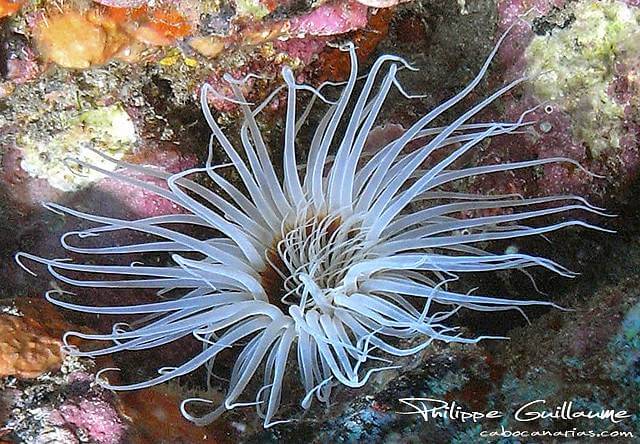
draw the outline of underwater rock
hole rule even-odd
[[[70,429],[75,432],[76,436],[80,434],[92,442],[99,444],[118,444],[123,442],[124,432],[125,432],[123,423],[114,407],[109,403],[99,398],[94,398],[90,399],[82,399],[75,402],[69,401],[64,403],[51,413],[49,420],[52,425]]]
[[[65,444],[76,444],[87,442],[98,444],[154,444],[160,442],[190,444],[215,444],[237,442],[237,432],[226,424],[209,427],[198,427],[184,419],[179,411],[178,392],[160,388],[147,389],[133,392],[111,393],[99,387],[93,375],[88,372],[88,362],[79,362],[66,358],[62,370],[29,381],[0,378],[0,443],[3,436],[9,443],[42,444],[48,443]]]
[[[136,149],[140,140],[140,119],[136,116],[131,93],[122,84],[117,75],[100,72],[85,71],[77,76],[58,70],[47,78],[41,77],[36,81],[18,85],[12,95],[4,99],[4,105],[0,110],[0,145],[2,149],[2,181],[14,201],[30,206],[55,198],[65,192],[75,191],[86,187],[100,178],[101,174],[86,168],[74,160],[89,161],[108,169],[111,164],[102,159],[99,153],[103,153],[119,159]]]
[[[354,1],[329,3],[321,6],[312,12],[306,15],[292,19],[289,23],[290,29],[288,34],[299,38],[307,35],[320,36],[327,36],[345,33],[357,29],[363,28],[367,23],[367,7]]]
[[[118,408],[122,415],[130,420],[134,425],[130,430],[128,438],[131,444],[152,444],[160,442],[194,444],[215,444],[237,442],[237,433],[227,424],[217,424],[206,427],[198,427],[186,420],[182,415],[179,409],[181,399],[180,388],[176,387],[159,386],[138,391],[122,392],[118,394]]]
[[[377,10],[354,0],[339,0],[308,5],[295,2],[270,2],[247,1],[195,2],[191,0],[173,2],[109,1],[96,1],[93,5],[82,2],[73,2],[59,6],[53,3],[29,4],[20,19],[24,28],[32,34],[42,59],[66,68],[82,69],[105,64],[115,59],[131,62],[156,62],[165,58],[161,47],[171,47],[191,57],[183,41],[203,57],[214,58],[224,50],[234,52],[277,39],[340,35],[366,26],[369,10]]]
[[[35,51],[30,46],[25,36],[5,28],[0,30],[1,35],[0,52],[0,75],[6,80],[5,85],[10,85],[9,89],[5,86],[5,90],[10,89],[11,91],[0,94],[0,98],[10,94],[15,86],[28,82],[36,78],[40,71]]]
[[[407,2],[412,0],[356,0],[360,3],[371,7],[382,8],[390,7],[402,3]]]
[[[39,140],[34,140],[31,136],[25,135],[17,138],[17,146],[21,153],[21,167],[29,176],[46,180],[54,188],[67,192],[83,188],[99,179],[102,175],[99,171],[86,168],[83,164],[89,164],[109,170],[115,166],[101,157],[99,152],[119,160],[126,154],[131,152],[137,140],[136,130],[132,120],[119,104],[86,110],[65,123],[61,131]]]
[[[35,319],[23,315],[18,312],[13,314],[8,312],[2,312],[0,316],[0,367],[0,377],[13,376],[20,378],[35,378],[46,372],[58,369],[62,363],[63,355],[61,351],[62,344],[59,335],[52,336],[43,325]],[[60,317],[59,313],[53,312],[56,318]]]
[[[605,177],[600,178],[563,165],[546,165],[532,181],[540,194],[565,192],[589,196],[600,202],[610,201],[610,196],[626,189],[639,169],[640,109],[637,97],[640,90],[637,74],[640,61],[640,11],[632,2],[583,0],[575,2],[538,0],[515,2],[499,1],[499,31],[514,26],[499,55],[506,72],[500,77],[510,79],[524,75],[531,76],[523,95],[513,97],[505,105],[507,114],[513,117],[542,103],[528,118],[538,122],[531,129],[531,133],[505,142],[505,147],[494,152],[497,157],[518,157],[523,151],[536,157],[567,156],[578,161],[592,172]]]
[[[62,355],[60,337],[66,331],[79,329],[63,319],[61,314],[42,298],[16,298],[2,303],[0,315],[0,417],[0,443],[4,437],[13,443],[38,444],[44,443],[73,444],[88,442],[99,444],[140,444],[164,442],[191,444],[232,442],[233,430],[225,427],[199,428],[183,418],[179,410],[179,387],[174,387],[173,392],[166,387],[115,394],[98,387],[91,362]],[[115,365],[108,357],[100,365]]]
[[[141,217],[148,217],[179,213],[183,211],[178,205],[164,198],[135,185],[116,178],[106,177],[97,183],[94,191],[98,193],[107,193],[126,207],[135,215]],[[126,160],[132,163],[148,166],[157,166],[160,170],[173,173],[195,167],[198,163],[198,159],[194,155],[182,153],[169,143],[165,143],[155,149],[144,149]],[[160,186],[164,186],[162,180],[148,177],[138,173],[129,171],[121,173],[131,179],[150,181]],[[74,198],[74,200],[83,200],[87,198],[86,194],[81,197]]]
[[[10,37],[6,42],[7,81],[0,84],[0,94],[7,106],[0,108],[0,144],[2,148],[2,179],[14,200],[28,206],[59,198],[65,193],[80,190],[95,182],[99,175],[76,164],[78,176],[69,169],[75,158],[107,166],[98,156],[85,148],[96,149],[119,159],[136,151],[140,144],[148,145],[147,141],[179,141],[188,132],[197,114],[193,102],[201,85],[208,81],[227,91],[222,75],[229,72],[241,75],[260,73],[261,81],[246,84],[248,100],[261,100],[264,92],[279,85],[279,72],[285,65],[294,68],[300,80],[317,77],[321,81],[330,79],[333,65],[344,67],[344,53],[326,47],[332,36],[368,26],[370,9],[354,1],[321,2],[313,7],[292,2],[263,4],[271,11],[265,18],[237,21],[236,9],[223,1],[215,7],[185,0],[167,5],[163,2],[141,9],[128,2],[126,8],[76,2],[65,3],[60,9],[47,2],[24,4],[25,8],[6,29]],[[372,52],[375,45],[385,34],[378,23],[390,20],[390,14],[372,11],[370,31],[364,30],[366,38],[354,35],[363,56]],[[156,45],[134,33],[153,28],[155,21],[172,29],[157,28],[156,38],[174,40],[165,48],[146,49],[144,60],[136,60],[141,45]],[[126,138],[114,139],[108,131],[96,133],[94,128],[119,119],[117,124],[130,133]],[[200,30],[201,20],[219,16],[229,26],[218,36],[212,29]],[[215,61],[203,58],[189,49],[200,36],[204,39],[196,48],[212,57],[226,51],[225,57]],[[100,66],[114,59],[144,62],[145,67],[141,69],[122,63],[114,63],[104,70]],[[222,111],[235,111],[235,104],[212,98],[212,105]],[[188,21],[189,33],[173,20],[170,11],[176,10]],[[100,114],[104,119],[92,118],[88,124],[82,117],[88,113]],[[83,32],[69,40],[69,30],[77,29]],[[167,110],[175,115],[170,123],[163,114]],[[188,141],[199,140],[197,132],[191,131]],[[80,71],[70,71],[54,67],[48,62]],[[40,62],[30,42],[40,49]],[[222,117],[229,124],[234,116]]]
[[[64,319],[61,312],[52,308],[50,304],[42,298],[20,297],[8,299],[0,299],[0,358],[0,377],[12,376],[21,379],[34,379],[47,372],[59,370],[65,356],[61,348],[62,344],[61,337],[67,330],[77,328]]]
[[[0,380],[1,393],[0,406],[11,411],[5,418],[1,418],[0,427],[11,442],[37,444],[54,442],[58,444],[78,444],[82,442],[92,442],[98,444],[123,444],[127,422],[118,416],[113,396],[96,386],[94,377],[88,373],[85,364],[71,358],[66,358],[60,371],[40,377],[31,381],[17,381],[6,378]]]
[[[64,320],[59,311],[51,310],[50,304],[42,298],[25,298],[6,300],[3,304],[6,308],[0,316],[0,412],[6,412],[0,418],[0,435],[7,434],[10,442],[37,443],[54,442],[62,444],[76,444],[87,438],[99,444],[117,444],[123,427],[109,429],[107,433],[114,437],[109,439],[99,431],[113,418],[113,406],[108,416],[108,394],[93,385],[94,377],[86,371],[88,367],[77,359],[65,355],[61,349],[61,336],[65,331],[78,328]],[[82,405],[82,409],[73,409],[73,405]],[[91,409],[100,406],[100,411]]]

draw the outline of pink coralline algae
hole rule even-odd
[[[25,83],[30,81],[37,77],[40,72],[40,69],[37,63],[37,57],[34,51],[30,48],[25,46],[21,48],[7,60],[7,71],[6,78],[16,84],[16,85]]]
[[[640,116],[639,107],[640,79],[637,73],[640,66],[640,30],[637,19],[640,15],[635,1],[620,2],[612,1],[598,2],[587,0],[572,3],[561,0],[501,0],[499,4],[499,34],[511,27],[509,35],[499,53],[499,61],[505,67],[503,77],[511,79],[525,75],[530,77],[523,95],[510,97],[505,104],[505,113],[512,118],[517,118],[524,110],[539,106],[528,118],[537,122],[528,133],[502,141],[485,155],[496,162],[531,157],[566,156],[577,160],[595,175],[591,175],[567,165],[547,165],[526,177],[518,173],[508,180],[499,177],[483,179],[483,184],[475,184],[482,190],[489,188],[499,192],[518,192],[523,194],[570,193],[585,195],[602,202],[617,190],[623,190],[640,168],[638,145],[640,137]]]
[[[110,194],[135,215],[141,217],[151,217],[181,212],[181,208],[174,203],[162,197],[148,191],[140,187],[117,178],[107,177],[96,184],[96,190]],[[156,166],[158,170],[170,173],[175,173],[195,166],[198,162],[196,155],[180,153],[168,143],[161,147],[153,150],[147,149],[134,162],[150,166]],[[125,175],[129,178],[154,183],[162,187],[162,179],[147,177],[133,171],[128,171]]]
[[[384,8],[394,6],[398,4],[403,3],[410,1],[411,0],[358,0],[358,2],[364,5],[377,8]]]
[[[300,37],[308,35],[317,36],[326,36],[344,33],[353,30],[363,28],[367,23],[367,14],[368,8],[364,5],[360,3],[351,1],[343,3],[339,2],[323,5],[306,15],[290,20],[290,35]]]
[[[101,399],[83,399],[76,403],[65,403],[52,413],[50,420],[52,424],[75,429],[77,435],[77,430],[81,429],[83,434],[85,434],[90,442],[94,442],[98,444],[117,444],[121,443],[125,434],[125,427],[113,406]]]
[[[307,65],[312,62],[317,55],[325,48],[327,40],[321,37],[317,37],[315,38],[308,38],[306,39],[294,38],[286,40],[279,40],[274,43],[274,47],[283,53],[285,53],[290,57],[300,60],[303,64]]]

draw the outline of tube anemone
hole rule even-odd
[[[240,133],[241,146],[238,151],[220,129],[207,104],[207,94],[219,94],[206,84],[201,91],[201,105],[212,132],[206,166],[174,174],[109,159],[118,168],[113,172],[89,165],[82,165],[151,191],[181,206],[185,213],[129,220],[89,214],[52,203],[47,208],[96,223],[95,227],[61,236],[62,246],[72,253],[93,256],[89,265],[19,253],[16,260],[30,259],[45,264],[54,278],[74,286],[94,288],[152,288],[163,296],[158,302],[123,306],[87,306],[67,302],[54,291],[45,295],[51,303],[75,311],[114,316],[140,315],[140,321],[115,324],[110,334],[66,333],[65,344],[71,337],[106,342],[103,348],[85,351],[69,346],[70,353],[88,357],[161,346],[191,335],[202,343],[202,351],[176,367],[163,367],[155,378],[127,385],[102,384],[113,390],[130,390],[152,386],[205,367],[211,380],[218,355],[227,348],[239,349],[222,405],[202,417],[192,413],[189,403],[212,403],[204,399],[186,399],[181,412],[196,424],[208,424],[226,410],[253,404],[267,427],[282,421],[274,419],[281,402],[285,373],[295,360],[304,394],[300,403],[306,410],[314,398],[327,403],[334,386],[362,387],[373,373],[393,367],[393,357],[407,356],[422,350],[433,341],[475,343],[490,336],[466,337],[449,320],[461,308],[482,311],[517,309],[534,304],[554,306],[551,302],[490,297],[450,291],[446,285],[460,273],[541,267],[568,278],[575,274],[551,260],[524,254],[493,254],[479,247],[479,242],[536,235],[575,225],[600,229],[575,219],[547,225],[529,226],[527,220],[578,210],[603,214],[579,196],[551,196],[525,199],[518,196],[485,196],[445,191],[443,186],[461,179],[562,161],[583,168],[571,159],[559,157],[458,169],[456,161],[491,137],[520,132],[531,124],[524,113],[517,122],[470,123],[474,116],[525,79],[515,80],[471,107],[446,126],[434,127],[432,122],[467,96],[483,78],[498,47],[493,50],[476,76],[463,90],[420,118],[399,137],[371,155],[363,147],[392,88],[410,99],[395,76],[400,68],[414,69],[401,58],[385,54],[375,62],[357,93],[358,71],[354,47],[350,44],[343,48],[351,57],[350,77],[342,84],[323,85],[318,89],[295,83],[291,69],[283,69],[287,99],[282,178],[277,175],[255,118],[277,92],[252,110],[241,93],[238,80],[227,78],[244,118]],[[316,128],[303,166],[296,162],[296,136],[316,99],[329,106]],[[172,260],[165,266],[136,263],[126,265],[96,264],[96,257],[135,254],[166,253]],[[108,238],[123,229],[143,233],[157,240],[140,243],[87,246],[78,239]],[[241,189],[228,182],[212,164],[212,149],[221,147],[243,184]],[[120,173],[125,168],[165,181],[165,188]],[[297,116],[298,92],[312,93],[310,105]],[[461,218],[460,213],[475,214],[487,209],[508,209],[498,215]],[[215,192],[193,179],[204,174],[222,191]],[[330,101],[320,90],[327,86],[340,89],[337,101]],[[206,239],[193,235],[193,227],[217,232]],[[407,150],[409,143],[420,148]]]

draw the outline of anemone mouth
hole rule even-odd
[[[277,249],[277,240],[274,245],[265,252],[265,259],[268,265],[260,273],[261,284],[265,290],[269,303],[276,306],[286,314],[289,304],[284,301],[284,298],[287,293],[285,286],[285,282],[288,278],[287,274],[288,270],[282,258]]]
[[[261,282],[270,303],[287,313],[290,306],[298,306],[302,311],[315,308],[327,309],[331,304],[331,293],[340,288],[350,266],[357,261],[367,259],[363,246],[363,238],[359,224],[350,224],[340,215],[333,215],[322,213],[315,215],[304,211],[293,224],[284,224],[280,233],[265,252],[266,267],[260,273]]]

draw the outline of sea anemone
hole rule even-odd
[[[62,308],[102,315],[146,315],[131,323],[116,322],[110,334],[65,333],[65,343],[74,338],[113,343],[103,348],[85,351],[69,346],[69,353],[87,357],[158,347],[191,335],[202,343],[202,351],[177,367],[163,367],[153,379],[127,385],[102,384],[114,390],[132,390],[152,386],[205,367],[210,386],[217,356],[227,348],[239,348],[222,405],[202,416],[195,416],[191,402],[212,402],[197,397],[182,401],[182,414],[199,425],[209,423],[226,410],[253,404],[267,427],[282,421],[273,419],[280,407],[286,370],[295,357],[302,389],[301,404],[306,410],[314,398],[327,403],[334,386],[362,387],[373,373],[394,367],[393,357],[414,355],[434,341],[474,343],[491,336],[467,337],[450,320],[462,308],[481,311],[509,310],[537,304],[554,306],[552,302],[498,298],[451,291],[446,285],[460,273],[542,267],[569,278],[575,274],[549,259],[518,253],[494,254],[482,248],[481,242],[544,234],[570,225],[598,228],[578,220],[565,220],[542,226],[527,226],[524,221],[577,210],[603,214],[580,197],[567,195],[529,198],[513,195],[475,195],[442,187],[465,178],[558,162],[578,163],[560,157],[482,166],[456,167],[463,155],[492,137],[523,131],[531,124],[524,113],[516,122],[469,123],[473,116],[526,79],[517,79],[474,105],[444,127],[432,123],[464,98],[481,82],[498,47],[498,42],[475,78],[461,91],[419,119],[399,137],[373,153],[363,149],[392,87],[410,99],[395,76],[400,69],[414,69],[400,57],[385,55],[376,60],[366,78],[359,80],[354,45],[344,45],[351,58],[350,78],[342,84],[326,84],[317,89],[295,82],[291,69],[282,70],[287,96],[282,178],[277,174],[255,118],[279,91],[253,109],[240,92],[241,81],[226,77],[235,96],[227,98],[241,108],[244,118],[240,131],[241,153],[233,147],[208,109],[207,96],[221,95],[205,84],[201,94],[202,109],[212,132],[206,166],[174,174],[110,159],[118,167],[114,172],[80,162],[82,166],[150,190],[184,208],[184,213],[130,220],[88,214],[53,203],[46,204],[49,209],[96,223],[96,227],[64,234],[60,242],[70,253],[94,256],[89,265],[19,253],[16,260],[29,259],[45,264],[56,279],[76,287],[158,289],[158,302],[124,306],[85,306],[64,301],[60,290],[47,293],[47,299]],[[300,127],[309,121],[311,105],[297,116],[297,94],[304,91],[329,106],[305,151],[309,154],[301,166],[295,157]],[[133,263],[127,265],[97,264],[95,255],[115,256],[133,254],[166,254],[170,259],[166,265]],[[72,238],[89,240],[111,236],[122,230],[144,233],[155,240],[139,243],[79,246]],[[166,181],[166,188],[121,174],[123,168]],[[220,168],[233,166],[243,185],[238,188],[220,174]],[[212,166],[212,151],[219,145],[232,163]],[[332,102],[321,90],[335,88],[340,95]],[[193,179],[197,174],[207,178],[214,188]],[[250,399],[240,400],[243,393],[253,393]]]

